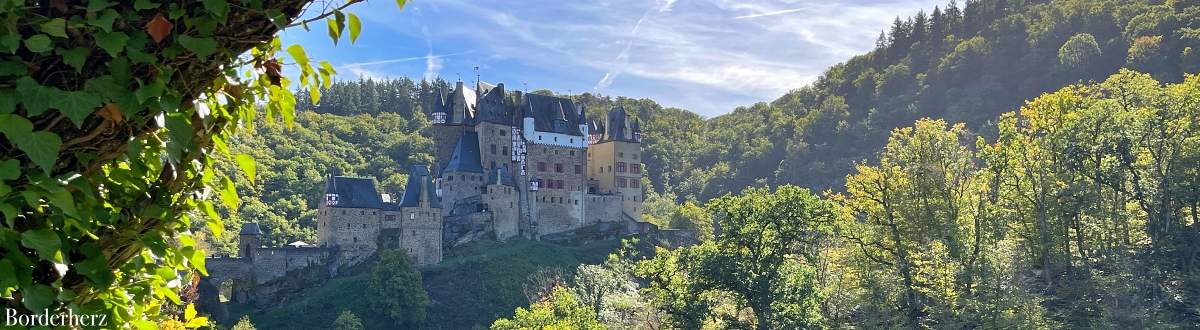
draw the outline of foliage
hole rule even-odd
[[[256,330],[256,328],[251,321],[249,316],[243,316],[238,322],[231,327],[231,330]]]
[[[513,319],[499,319],[491,325],[491,329],[503,330],[508,329],[544,329],[551,330],[584,329],[602,329],[606,328],[596,320],[595,315],[588,306],[580,302],[577,298],[568,288],[556,287],[546,299],[533,305],[530,309],[518,308]]]
[[[230,149],[236,153],[253,156],[257,162],[256,179],[253,183],[245,175],[239,175],[233,181],[243,203],[234,213],[218,205],[217,211],[230,214],[225,220],[225,230],[236,232],[244,222],[257,221],[265,232],[260,241],[267,246],[281,246],[296,241],[315,242],[316,210],[327,175],[341,175],[376,178],[382,191],[399,197],[407,177],[408,164],[430,163],[432,142],[425,134],[429,125],[423,114],[408,118],[392,113],[342,116],[304,111],[296,115],[294,127],[288,129],[275,125],[257,125],[253,134],[238,135],[232,139]],[[237,251],[234,235],[209,240],[213,246],[209,251],[218,254],[232,254]],[[232,161],[218,161],[217,168],[239,174],[237,164]],[[326,93],[323,97],[337,95]]]
[[[332,328],[336,330],[361,330],[365,329],[360,318],[352,312],[348,310],[343,310],[333,324]]]
[[[252,160],[231,152],[226,144],[237,131],[249,129],[257,122],[274,123],[277,117],[290,127],[296,102],[291,87],[315,89],[328,85],[334,72],[329,63],[311,61],[298,44],[286,47],[298,73],[298,85],[281,75],[283,45],[274,35],[282,29],[322,19],[297,20],[310,3],[302,0],[247,0],[233,5],[221,0],[199,2],[111,1],[94,0],[84,3],[60,1],[36,2],[0,1],[0,15],[6,23],[0,31],[0,160],[0,212],[4,220],[0,230],[0,300],[19,313],[69,309],[78,314],[106,314],[113,325],[153,327],[157,321],[195,313],[183,309],[179,291],[195,272],[204,273],[203,254],[192,231],[205,225],[218,237],[224,228],[212,202],[218,200],[231,210],[240,205],[231,178],[212,169],[217,159],[234,158],[253,182]],[[344,6],[326,8],[330,23],[345,22]],[[193,318],[183,317],[184,326],[194,327]],[[351,28],[352,41],[360,31]]]
[[[391,319],[396,326],[403,327],[417,325],[426,319],[426,308],[429,304],[429,298],[421,283],[421,274],[415,269],[412,261],[406,252],[398,250],[388,250],[379,254],[379,261],[373,268],[368,286],[371,293],[367,298],[375,312],[382,314]]]

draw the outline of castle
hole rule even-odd
[[[431,117],[435,159],[432,169],[424,165],[411,165],[406,185],[399,199],[378,190],[373,179],[336,176],[327,177],[317,216],[317,245],[299,242],[276,248],[261,247],[258,238],[261,231],[256,223],[246,224],[239,233],[239,257],[209,258],[209,272],[216,282],[234,280],[261,285],[300,269],[317,268],[334,275],[339,268],[359,264],[382,249],[404,249],[420,266],[440,263],[444,249],[481,239],[507,240],[518,236],[528,239],[556,239],[584,229],[613,236],[647,231],[651,226],[641,220],[642,187],[641,138],[640,124],[620,107],[611,108],[601,119],[589,118],[584,107],[567,98],[505,91],[503,84],[478,83],[473,90],[458,82],[453,91],[438,93],[426,108]]]

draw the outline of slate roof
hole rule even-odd
[[[522,116],[534,118],[535,131],[558,133],[579,136],[583,135],[579,129],[579,125],[586,122],[586,118],[573,101],[569,99],[537,94],[525,94],[519,107],[522,112]]]
[[[381,198],[376,188],[374,180],[369,178],[363,178],[338,176],[327,179],[325,190],[326,194],[338,194],[338,203],[331,207],[348,208],[370,208],[377,209],[381,208],[382,203]]]
[[[507,165],[505,165],[500,168],[495,169],[488,174],[486,179],[487,181],[486,185],[503,185],[515,187],[515,182],[510,174]]]
[[[477,100],[475,115],[476,121],[485,121],[507,125],[514,125],[514,108],[508,100],[506,92],[503,84],[492,86],[486,83],[481,82],[479,88],[481,96]]]
[[[442,173],[455,172],[461,172],[484,173],[480,157],[480,148],[478,142],[478,134],[473,131],[464,131],[460,137],[456,145],[450,161],[447,164]]]
[[[434,189],[434,185],[428,167],[424,165],[411,165],[408,180],[406,184],[404,193],[399,204],[400,207],[415,207],[419,206],[420,198],[422,193],[426,194],[432,208],[440,208],[440,201]]]
[[[476,92],[464,88],[463,84],[460,80],[456,85],[454,90],[449,93],[438,92],[433,102],[430,113],[436,113],[440,112],[447,113],[446,122],[453,124],[471,124],[475,121],[476,103]]]
[[[602,141],[616,141],[637,142],[634,138],[634,134],[640,130],[639,126],[636,119],[630,119],[622,106],[615,106],[607,113],[607,123]]]
[[[243,224],[240,230],[239,235],[251,235],[258,236],[263,234],[258,223],[253,222]]]

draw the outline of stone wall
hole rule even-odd
[[[400,248],[408,252],[416,261],[418,265],[429,265],[438,263],[442,260],[443,226],[442,214],[439,209],[424,207],[406,207],[401,209],[402,216],[400,230]]]
[[[478,144],[480,148],[480,156],[481,164],[486,173],[490,173],[497,168],[502,168],[506,166],[510,169],[509,175],[512,176],[511,169],[516,168],[511,164],[512,160],[510,149],[512,145],[510,133],[512,128],[508,125],[504,125],[490,122],[481,122],[474,127],[479,139]]]
[[[342,254],[337,258],[338,266],[354,265],[371,255],[376,251],[380,226],[380,210],[365,208],[344,208],[323,206],[318,211],[318,238],[322,247],[338,247]]]
[[[288,247],[255,249],[252,263],[254,280],[256,284],[268,282],[284,276],[289,272],[308,267],[326,265],[329,254],[329,249],[314,247],[292,247]]]
[[[441,193],[441,199],[443,206],[441,212],[443,216],[451,215],[456,205],[459,201],[478,196],[482,193],[485,183],[483,174],[479,173],[459,172],[451,172],[449,173],[444,173],[438,181]]]
[[[531,178],[540,181],[539,190],[531,195],[534,201],[534,220],[537,226],[537,236],[575,229],[583,226],[583,199],[586,186],[586,149],[538,144],[530,144],[528,150],[529,173]],[[556,186],[558,182],[562,183],[561,187]]]
[[[503,241],[518,235],[519,207],[518,193],[514,187],[503,185],[491,185],[487,186],[487,193],[483,199],[491,215],[491,225],[496,240]]]
[[[600,194],[588,194],[585,198],[585,223],[589,225],[601,222],[622,222],[626,220],[623,215],[622,202],[622,195]]]

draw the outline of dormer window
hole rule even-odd
[[[446,123],[446,120],[447,114],[443,112],[432,113],[432,123],[435,124],[442,124]]]
[[[326,194],[326,205],[329,206],[334,206],[338,205],[338,194]]]

